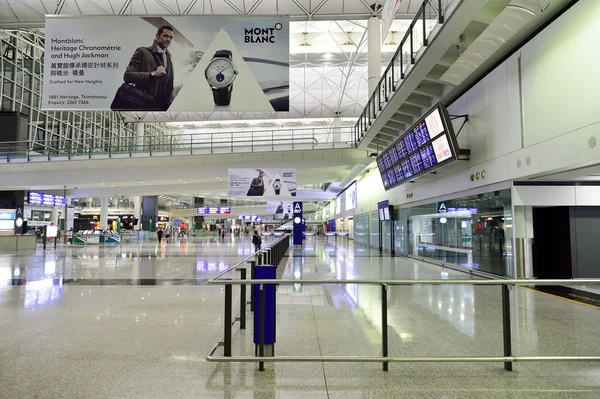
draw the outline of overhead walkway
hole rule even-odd
[[[384,149],[408,128],[432,106],[440,101],[447,105],[451,103],[488,72],[493,66],[517,47],[529,36],[567,7],[569,0],[555,0],[547,3],[536,0],[473,0],[451,1],[425,0],[367,103],[355,127],[359,148],[377,152]]]
[[[353,127],[294,129],[246,132],[242,131],[164,135],[156,136],[127,136],[100,138],[94,137],[68,141],[55,142],[51,140],[44,140],[13,142],[0,142],[0,163],[17,163],[47,161],[59,161],[120,158],[135,158],[230,154],[259,153],[278,151],[319,150],[348,149],[355,147],[356,140]]]

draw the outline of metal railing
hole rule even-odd
[[[240,271],[241,275],[239,281],[246,281],[247,271],[248,264],[251,270],[250,277],[254,281],[254,267],[262,265],[278,265],[284,257],[289,247],[289,243],[290,237],[284,236],[220,273],[208,281],[222,281],[225,286],[224,332],[222,337],[209,353],[214,353],[218,347],[223,346],[225,356],[231,356],[232,350],[232,327],[238,320],[240,323],[240,329],[246,329],[246,308],[248,303],[250,303],[251,311],[254,311],[255,300],[254,295],[254,290],[251,290],[251,297],[246,297],[246,284],[240,284],[240,309],[234,318],[232,315],[232,285],[225,280],[218,280],[223,276],[234,270]],[[261,294],[261,302],[264,310],[264,298]]]
[[[26,141],[0,142],[0,162],[27,162],[33,160],[58,160],[83,159],[144,156],[193,155],[303,150],[347,148],[355,147],[353,136],[354,127],[293,129],[266,131],[204,133],[149,136],[126,136],[103,138],[85,138],[63,142],[60,147],[44,141]]]
[[[417,12],[401,42],[370,97],[354,128],[354,135],[357,145],[364,136],[378,114],[389,100],[390,96],[395,92],[405,78],[409,67],[415,64],[418,52],[429,44],[431,34],[437,26],[444,23],[445,11],[454,0],[424,0],[421,6]]]
[[[253,279],[249,281],[243,278],[239,280],[223,280],[219,278],[235,269],[240,269],[241,263],[212,279],[208,280],[208,284],[224,284],[230,287],[229,294],[233,285],[238,285],[245,290],[246,285],[260,285],[259,309],[265,309],[264,289],[266,285],[337,285],[342,284],[365,285],[379,285],[381,289],[381,315],[382,319],[381,346],[382,356],[232,356],[231,349],[231,332],[224,334],[225,340],[217,343],[206,356],[206,360],[210,362],[259,362],[259,370],[264,370],[263,362],[381,362],[383,371],[388,371],[389,362],[503,362],[506,371],[512,371],[512,363],[517,362],[578,361],[600,361],[600,356],[517,356],[512,354],[512,345],[509,286],[546,286],[569,285],[600,285],[600,279],[582,279],[574,280],[568,279],[545,280],[523,279],[491,280],[349,280],[261,280]],[[503,331],[503,356],[457,356],[435,357],[389,357],[388,328],[388,308],[387,295],[389,286],[413,286],[416,285],[446,285],[501,286],[502,302],[501,300]],[[260,335],[259,354],[264,354],[264,312],[261,312],[259,331]],[[231,314],[231,300],[225,300],[225,314]],[[219,346],[225,346],[224,356],[214,356]],[[241,301],[241,311],[245,313],[246,303],[245,299]],[[252,298],[250,302],[251,310],[254,310],[256,299]],[[235,322],[229,323],[226,318],[225,327],[230,329]]]

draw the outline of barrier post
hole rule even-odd
[[[253,285],[253,290],[255,290],[255,297],[259,297],[259,311],[254,313],[254,333],[255,355],[261,357],[270,356],[274,356],[275,335],[276,293],[274,284]],[[255,266],[255,277],[260,280],[271,279],[276,279],[276,268],[270,265]],[[259,361],[259,370],[264,371],[264,362]]]
[[[252,288],[255,287],[251,285],[250,294],[251,297],[250,302],[250,311],[254,312],[255,308],[255,290]],[[255,271],[256,261],[250,261],[250,279],[253,280],[255,279]]]
[[[246,294],[246,284],[241,284],[240,287],[240,329],[246,329],[246,305],[247,307],[246,299],[247,301]],[[240,271],[242,280],[246,280],[247,272],[246,268],[242,268]]]
[[[232,348],[232,284],[225,284],[225,300],[224,323],[224,327],[225,331],[224,336],[224,356],[230,357]]]
[[[387,296],[388,286],[385,284],[381,284],[381,300],[382,322],[382,354],[384,358],[388,358],[388,331]],[[388,371],[389,362],[383,362],[383,371]]]
[[[510,296],[508,284],[504,284],[501,286],[502,290],[502,304],[503,326],[504,355],[505,356],[512,356],[511,341],[511,331],[510,308]],[[508,371],[512,371],[512,362],[504,362],[504,368]]]

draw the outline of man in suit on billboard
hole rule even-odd
[[[149,47],[141,47],[137,48],[131,58],[128,66],[124,74],[124,81],[128,84],[134,84],[136,89],[143,91],[147,98],[139,97],[139,110],[158,111],[166,111],[174,99],[174,70],[171,55],[168,49],[174,38],[174,28],[165,24],[158,29],[153,45]],[[113,104],[112,109],[119,109],[119,104]],[[126,104],[123,108],[129,108]]]

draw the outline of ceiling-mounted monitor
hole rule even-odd
[[[455,161],[458,159],[459,149],[449,115],[445,107],[438,103],[406,131],[377,157],[377,162],[384,186],[386,190],[400,185]]]

